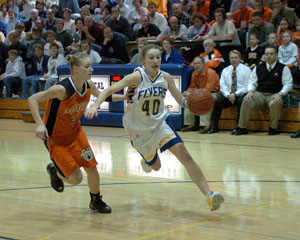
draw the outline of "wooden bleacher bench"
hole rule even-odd
[[[28,103],[26,99],[0,99],[0,118],[7,118],[22,119],[26,122],[34,122],[31,113],[30,114]],[[283,107],[282,118],[279,124],[281,132],[293,132],[297,131],[300,127],[300,123],[298,117],[298,112],[297,107]],[[269,111],[268,107],[263,109],[253,110],[248,126],[248,130],[257,131],[268,131],[270,118]],[[223,110],[219,124],[219,128],[223,130],[229,130],[233,129],[236,125],[235,116],[236,118],[236,107],[231,107]],[[40,112],[41,116],[43,116],[46,104],[46,102],[39,104]]]
[[[298,117],[298,111],[297,107],[283,107],[282,116],[279,125],[280,132],[293,132],[297,131],[300,127],[300,123]],[[248,130],[257,131],[268,131],[269,129],[270,119],[269,108],[264,108],[260,109],[253,109],[250,120],[248,126]],[[236,125],[236,119],[235,121],[236,113],[236,107],[231,107],[223,110],[219,124],[219,129],[233,130]]]
[[[33,119],[30,112],[27,99],[0,99],[0,118],[22,119],[26,122],[33,122]],[[43,114],[43,110],[45,110],[46,104],[46,102],[44,102],[39,104],[40,113]]]

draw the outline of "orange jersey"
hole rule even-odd
[[[210,6],[210,2],[209,0],[205,0],[205,1],[204,5],[200,7],[195,4],[192,9],[192,13],[193,11],[192,15],[194,15],[198,13],[199,13],[206,17],[206,18],[209,17]]]
[[[56,137],[69,135],[80,127],[80,118],[83,114],[88,104],[90,97],[91,91],[88,83],[86,82],[84,85],[84,90],[81,94],[76,88],[71,78],[67,78],[62,81],[56,84],[64,86],[68,94],[68,99],[61,101],[56,98],[48,100],[43,121],[48,131],[49,137]]]
[[[262,19],[264,22],[269,22],[271,21],[272,13],[272,9],[268,8],[269,7],[264,7]],[[254,12],[255,11],[253,11],[250,16],[250,18],[249,22],[252,23],[252,16]]]
[[[252,16],[252,15],[254,11],[252,8],[248,7],[242,11],[240,10],[235,11],[232,15],[232,19],[234,20],[235,27],[238,29],[247,29],[249,24],[250,16]]]

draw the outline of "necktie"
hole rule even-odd
[[[268,72],[271,72],[272,68],[271,65],[269,65],[268,70]]]
[[[236,69],[234,66],[232,73],[232,82],[231,89],[231,93],[234,93],[236,91],[237,87],[237,80]]]

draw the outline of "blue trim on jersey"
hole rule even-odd
[[[153,81],[146,71],[144,67],[142,67],[147,76],[152,83],[153,83],[159,78],[162,73],[161,70],[155,79]]]
[[[163,152],[170,148],[176,144],[184,141],[182,141],[182,140],[176,131],[173,127],[169,122],[170,121],[166,120],[167,126],[168,124],[171,129],[172,129],[176,136],[177,137],[173,139],[168,142],[163,146],[160,149],[161,152]]]
[[[152,160],[150,162],[146,161],[144,156],[138,151],[137,151],[145,161],[145,163],[149,165],[150,166],[151,166],[156,162],[158,155],[156,151],[156,153]],[[130,141],[133,148],[134,148],[133,142],[131,141]]]
[[[156,154],[153,159],[149,162],[145,160],[145,163],[150,166],[154,165],[154,164],[156,161],[158,157],[157,151]]]

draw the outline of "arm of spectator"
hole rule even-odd
[[[251,73],[248,85],[248,93],[249,91],[253,92],[255,91],[258,85],[257,82],[258,80],[256,72],[256,66],[252,71],[252,73]]]
[[[151,36],[149,37],[140,37],[136,39],[138,40],[156,40],[156,37],[155,36]]]
[[[185,25],[183,24],[180,25],[180,30],[178,36],[180,38],[181,38],[185,35],[187,35],[187,29]]]
[[[191,92],[195,89],[198,88],[196,82],[196,73],[195,71],[192,73],[191,80],[190,84],[187,90],[185,91],[189,93]]]
[[[224,97],[228,98],[229,94],[230,96],[230,91],[229,87],[226,82],[226,78],[228,74],[224,72],[227,72],[223,70],[221,75],[220,82],[220,90],[224,96]]]
[[[285,66],[283,70],[282,77],[282,81],[283,87],[281,91],[280,92],[283,96],[287,95],[290,90],[292,89],[293,85],[293,80],[290,69],[286,66]]]
[[[5,72],[3,75],[6,77],[20,77],[22,74],[22,70],[24,70],[24,67],[21,66],[24,65],[22,62],[19,61],[15,63],[12,67],[9,72]]]
[[[279,46],[277,55],[278,59],[279,62],[283,64],[285,64],[285,62],[283,60],[283,53],[282,48],[283,47]]]
[[[82,30],[85,34],[88,40],[92,42],[95,42],[97,40],[89,33],[88,28],[89,27],[85,26],[81,28],[83,29]]]
[[[234,39],[234,34],[227,34],[223,35],[205,35],[208,37],[204,38],[205,36],[201,39],[205,40],[209,38],[213,39],[212,40],[221,42],[222,41],[230,41]]]
[[[95,61],[97,64],[101,62],[102,59],[98,52],[94,51]]]
[[[161,39],[169,35],[169,27],[165,28],[157,37],[157,40],[163,40]]]
[[[212,70],[210,73],[208,70],[207,75],[208,79],[207,80],[206,86],[203,88],[205,89],[209,92],[213,92],[212,91],[217,83],[219,82],[219,78],[216,72]]]
[[[288,60],[286,60],[284,64],[286,65],[290,64],[291,65],[297,66],[298,60],[298,48],[295,43],[294,45],[293,43],[292,52],[291,50],[291,55]]]

